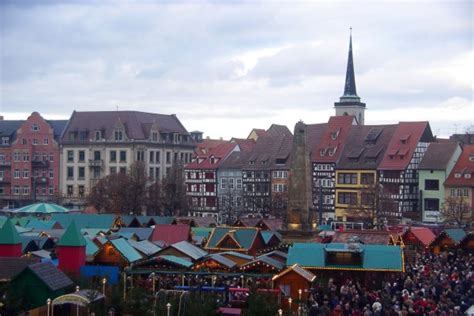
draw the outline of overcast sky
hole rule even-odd
[[[273,123],[288,125],[291,129],[300,118],[307,123],[325,122],[334,112],[333,106],[343,92],[350,26],[353,28],[354,61],[358,94],[367,105],[365,121],[369,124],[416,120],[429,120],[435,135],[445,136],[463,131],[474,122],[473,83],[473,1],[345,1],[289,2],[221,1],[173,1],[157,3],[152,1],[39,1],[0,1],[0,70],[1,74],[0,113],[7,119],[24,119],[33,111],[38,111],[46,118],[68,118],[73,111],[105,110],[137,110],[178,115],[188,131],[199,130],[212,137],[246,137],[252,128],[267,128]]]

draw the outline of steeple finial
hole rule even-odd
[[[343,97],[357,97],[355,78],[353,61],[352,48],[352,27],[350,27],[350,40],[349,47],[348,60],[346,74],[345,84]]]

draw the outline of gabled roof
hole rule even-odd
[[[86,256],[93,256],[97,253],[99,249],[97,245],[89,238],[85,237],[86,243]]]
[[[192,262],[183,258],[171,255],[162,255],[155,257],[156,262],[157,261],[163,261],[161,260],[186,268],[190,268],[193,264]]]
[[[63,235],[60,239],[58,243],[58,246],[70,246],[79,247],[84,246],[86,245],[86,241],[83,236],[79,229],[77,227],[74,221],[72,221]]]
[[[395,125],[358,125],[352,127],[351,131],[339,161],[336,167],[338,169],[371,169],[375,170],[383,159],[387,145],[390,141],[397,126]]]
[[[184,254],[189,257],[193,260],[197,260],[207,255],[208,253],[202,249],[194,245],[187,241],[181,241],[168,246],[168,248],[173,248]]]
[[[450,239],[452,239],[455,243],[456,244],[460,243],[462,239],[466,236],[466,232],[463,229],[459,228],[455,228],[451,229],[445,229],[444,232],[448,235]]]
[[[130,239],[129,238],[128,243],[137,250],[142,253],[146,256],[150,256],[154,255],[162,249],[156,245],[148,240],[136,241]]]
[[[57,290],[66,288],[73,285],[73,283],[69,277],[57,268],[52,264],[48,262],[43,262],[30,265],[26,268],[33,272],[52,292]],[[17,277],[21,275],[20,273]]]
[[[238,144],[240,149],[245,152],[250,151],[254,148],[255,144],[255,140],[253,139],[247,139],[233,138],[232,137],[231,142],[234,143]]]
[[[426,122],[399,122],[399,123],[389,143],[384,156],[378,167],[379,170],[405,170],[408,166],[417,146],[419,142],[430,142],[433,138],[429,123],[425,121]]]
[[[68,227],[72,220],[74,221],[78,229],[88,228],[109,229],[113,227],[116,219],[116,215],[112,214],[52,214],[51,220],[58,221],[62,228]]]
[[[249,227],[217,227],[213,229],[213,230],[205,247],[207,249],[222,249],[223,247],[219,245],[224,238],[229,237],[233,239],[237,243],[237,247],[231,249],[238,250],[247,250],[251,248],[255,240],[258,236],[259,232],[259,228]]]
[[[202,261],[213,260],[227,268],[230,269],[234,268],[237,264],[237,263],[225,257],[218,253],[214,253],[216,254],[209,254],[208,256],[204,257]]]
[[[285,266],[285,264],[268,256],[266,254],[264,255],[259,256],[253,260],[242,265],[241,268],[245,270],[246,269],[256,265],[263,265],[270,266],[277,270],[282,270]]]
[[[153,242],[158,241],[163,241],[166,245],[170,245],[182,241],[186,241],[190,239],[190,226],[183,224],[172,225],[168,224],[156,224],[152,234],[149,240]]]
[[[261,234],[263,239],[266,245],[273,237],[274,237],[281,241],[282,240],[282,236],[277,232],[269,231],[261,231]]]
[[[149,240],[151,236],[153,233],[154,229],[150,227],[130,228],[126,227],[128,228],[121,228],[117,231],[120,233],[120,232],[127,233],[133,233],[141,240]]]
[[[289,249],[287,262],[287,266],[297,263],[306,268],[319,269],[363,270],[372,271],[385,271],[402,272],[404,269],[403,252],[400,246],[372,245],[359,244],[362,252],[362,267],[326,265],[326,251],[346,251],[348,248],[348,244],[338,243],[323,244],[315,243],[295,243]]]
[[[101,130],[105,139],[110,139],[118,123],[122,124],[125,129],[126,135],[129,139],[138,140],[147,140],[154,125],[158,127],[160,133],[170,133],[189,134],[175,115],[170,115],[132,111],[96,111],[78,112],[74,111],[64,132],[62,138],[62,142],[69,142],[69,132],[80,132],[84,131],[89,132],[89,138],[83,142],[87,142],[93,137],[92,133]],[[191,140],[189,136],[189,144]]]
[[[235,143],[225,142],[209,150],[207,153],[199,155],[190,163],[185,165],[185,169],[217,169],[222,162],[235,150],[239,150],[238,144]]]
[[[12,223],[10,219],[7,219],[3,225],[0,229],[0,244],[5,245],[11,245],[20,244],[21,242],[20,237],[15,227]]]
[[[317,147],[312,152],[311,160],[314,162],[327,163],[334,163],[338,161],[341,155],[352,127],[356,119],[352,116],[332,116],[329,120],[321,139]]]
[[[451,186],[474,187],[474,145],[465,145],[462,152],[450,174],[445,182],[445,186]]]
[[[424,246],[426,246],[430,245],[432,241],[436,238],[436,235],[429,228],[425,227],[411,227],[402,235],[402,239],[407,233],[411,232]]]
[[[424,170],[446,170],[451,159],[453,159],[453,156],[456,150],[459,146],[459,144],[455,142],[442,142],[438,143],[430,143],[428,148],[423,157],[417,169]]]
[[[24,257],[0,257],[0,282],[6,282],[11,280],[28,266],[39,261],[40,260],[36,258]]]
[[[305,279],[309,282],[313,282],[316,277],[314,274],[300,266],[300,265],[296,263],[294,264],[283,271],[280,274],[273,276],[272,281],[279,279],[283,276],[292,271],[296,273]]]
[[[130,263],[133,263],[142,259],[142,256],[130,245],[126,239],[122,238],[116,238],[118,239],[109,240],[109,241],[120,253],[125,260]]]

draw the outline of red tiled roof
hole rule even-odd
[[[425,227],[412,227],[404,233],[403,236],[409,232],[411,232],[424,246],[428,246],[435,238],[436,236],[429,228]]]
[[[198,155],[193,162],[192,162],[184,166],[187,169],[216,169],[220,164],[238,145],[234,143],[225,142],[209,150],[206,154]]]
[[[254,148],[255,144],[256,143],[254,139],[246,139],[234,138],[230,141],[238,144],[241,150],[245,152],[250,151]]]
[[[150,241],[154,242],[157,241],[163,241],[166,245],[170,245],[182,241],[190,241],[190,229],[189,225],[181,224],[174,225],[170,224],[156,224],[154,230],[150,237]]]
[[[397,127],[389,143],[384,157],[380,164],[378,169],[383,170],[402,170],[406,169],[419,142],[425,137],[427,142],[431,140],[431,130],[428,122],[400,122]]]
[[[445,186],[453,186],[474,187],[474,145],[465,145],[461,154],[453,169],[445,182]]]
[[[337,162],[343,150],[351,128],[353,124],[354,118],[353,116],[332,116],[330,118],[321,140],[318,145],[312,153],[312,162]],[[324,155],[320,155],[322,151],[325,151]],[[330,154],[331,150],[333,152]]]
[[[200,155],[206,155],[209,151],[218,146],[227,143],[228,141],[220,139],[203,139],[201,142],[197,143],[197,146],[195,150],[195,154],[199,156]]]

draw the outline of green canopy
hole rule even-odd
[[[69,211],[68,209],[61,206],[53,203],[49,203],[39,202],[40,203],[31,204],[15,210],[14,213],[38,213],[42,214],[59,213],[68,213]]]
[[[11,245],[20,244],[21,242],[20,237],[15,227],[10,220],[8,218],[0,229],[0,244],[5,245]]]

